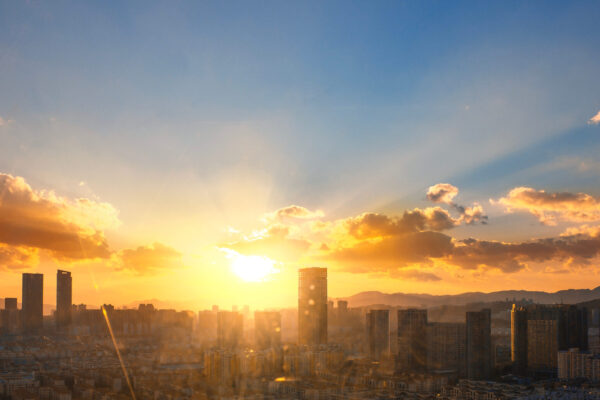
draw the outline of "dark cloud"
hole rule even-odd
[[[347,227],[348,233],[358,239],[364,239],[377,237],[394,236],[429,229],[437,231],[445,230],[456,226],[457,221],[451,217],[447,211],[439,207],[434,207],[425,209],[415,209],[411,211],[407,211],[400,217],[388,216],[384,214],[372,213],[365,213],[358,216],[346,219],[344,222]]]

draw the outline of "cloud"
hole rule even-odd
[[[0,242],[11,246],[36,248],[47,250],[54,258],[65,260],[108,258],[110,253],[104,234],[105,229],[113,228],[119,225],[118,214],[112,205],[84,198],[72,200],[58,196],[53,191],[34,191],[23,178],[0,173]]]
[[[434,203],[441,203],[449,205],[460,213],[460,218],[457,222],[463,222],[468,225],[480,222],[481,223],[486,225],[488,218],[484,213],[483,207],[478,203],[474,203],[472,207],[464,206],[458,204],[453,201],[459,192],[459,188],[447,183],[439,183],[429,187],[427,193],[427,198]]]
[[[7,126],[13,123],[15,121],[11,119],[7,119],[0,116],[0,127],[5,126]]]
[[[150,245],[142,246],[132,249],[126,249],[119,252],[113,256],[113,262],[116,269],[131,272],[140,275],[148,275],[183,267],[182,254],[173,248],[157,242]]]
[[[409,269],[401,270],[402,269],[390,272],[389,276],[393,278],[413,280],[423,282],[431,282],[440,281],[441,279],[439,276],[433,273],[419,270],[417,269]]]
[[[263,255],[279,261],[294,261],[300,258],[309,248],[311,244],[308,240],[292,237],[290,233],[290,227],[280,224],[274,224],[264,230],[257,232],[251,237],[246,237],[241,240],[229,243],[224,243],[217,247],[234,250],[242,255]]]
[[[286,207],[281,208],[273,212],[266,214],[263,219],[266,221],[277,221],[281,222],[290,219],[314,219],[323,217],[324,213],[320,210],[312,211],[304,207],[295,205],[291,205]]]
[[[588,120],[588,124],[592,125],[596,125],[600,124],[600,112],[599,110],[597,114],[596,114]]]
[[[17,270],[26,269],[37,265],[39,261],[38,250],[34,248],[9,246],[4,244],[0,244],[0,269]]]
[[[431,201],[437,203],[453,204],[453,199],[457,196],[459,191],[457,187],[447,183],[439,183],[429,187],[427,194],[427,198]]]
[[[552,193],[527,187],[516,187],[509,192],[506,197],[503,197],[496,201],[490,200],[491,204],[499,204],[505,207],[506,212],[525,211],[534,215],[542,223],[548,225],[556,225],[557,220],[561,220],[575,222],[587,222],[600,220],[600,200],[590,195],[583,193],[559,192]]]
[[[447,211],[439,207],[423,209],[416,208],[411,211],[405,211],[402,217],[387,216],[387,215],[375,213],[365,213],[356,217],[352,217],[342,221],[346,226],[348,233],[358,239],[365,239],[377,237],[392,236],[428,229],[439,231],[452,228],[458,224],[458,221],[452,218]]]

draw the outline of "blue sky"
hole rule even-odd
[[[600,126],[587,123],[600,109],[600,28],[600,5],[594,1],[471,1],[159,2],[76,2],[0,1],[0,116],[5,122],[0,128],[0,172],[24,177],[34,188],[54,190],[67,197],[85,196],[112,203],[119,211],[123,229],[107,233],[125,246],[139,239],[167,241],[186,250],[209,243],[229,225],[249,231],[264,212],[292,204],[323,210],[334,219],[369,211],[394,213],[426,205],[426,188],[442,181],[459,186],[461,203],[480,202],[492,218],[487,226],[458,227],[458,235],[507,239],[517,217],[489,208],[488,198],[498,199],[516,186],[600,195]],[[560,233],[560,228],[541,227],[533,217],[520,218],[519,239]]]

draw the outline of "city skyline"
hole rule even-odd
[[[56,270],[70,270],[76,278],[71,301],[99,305],[109,300],[118,305],[153,299],[179,304],[181,309],[206,309],[213,305],[249,304],[255,309],[297,306],[297,275],[299,268],[328,268],[328,297],[341,299],[363,291],[445,294],[514,289],[549,291],[598,287],[600,243],[600,83],[597,78],[600,9],[595,2],[423,3],[397,2],[374,4],[331,2],[237,4],[49,3],[0,1],[0,298],[21,298],[21,273],[54,274]],[[43,304],[55,304],[56,282],[46,279]]]

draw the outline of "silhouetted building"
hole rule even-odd
[[[56,321],[57,327],[65,327],[71,324],[72,316],[71,317],[72,301],[72,280],[71,273],[67,271],[59,270],[57,272],[57,287],[56,292],[57,296],[56,305],[57,303],[56,314]]]
[[[4,303],[5,301],[4,308],[4,309],[9,310],[16,310],[18,309],[18,305],[17,298],[5,298]]]
[[[217,343],[219,347],[233,349],[238,347],[241,345],[243,337],[243,316],[237,312],[229,311],[219,311],[217,314]]]
[[[256,348],[260,350],[279,347],[281,344],[281,315],[279,312],[259,311],[255,311],[254,316],[254,322],[255,344]]]
[[[513,373],[520,375],[524,375],[527,370],[527,310],[523,307],[517,307],[514,303],[511,312],[511,360],[513,364]]]
[[[22,278],[22,307],[21,320],[23,329],[25,333],[32,333],[39,332],[43,327],[43,274],[23,273]]]
[[[299,270],[298,309],[298,342],[302,345],[319,345],[327,343],[327,268],[305,268]]]
[[[397,370],[404,372],[425,372],[427,361],[427,310],[417,309],[407,309],[405,310],[398,310],[398,322],[397,341],[398,345],[397,362]]]
[[[389,310],[384,309],[382,310],[370,310],[366,315],[366,321],[367,341],[369,356],[375,360],[379,360],[383,357],[389,354],[390,343],[389,342],[390,337],[389,334]]]
[[[19,328],[20,324],[19,311],[17,307],[17,298],[5,298],[4,305],[4,309],[0,310],[0,329],[1,333],[8,334],[14,334],[18,333]]]
[[[491,309],[484,309],[478,312],[466,312],[466,352],[467,374],[468,379],[489,379],[491,375],[492,365],[491,330]]]
[[[520,374],[528,373],[540,376],[555,376],[557,369],[557,351],[566,351],[572,348],[577,348],[583,351],[588,350],[588,335],[587,310],[573,305],[539,305],[535,304],[522,307],[513,306],[511,317],[511,353],[515,373]]]
[[[460,377],[465,376],[466,360],[466,325],[463,323],[450,323],[434,322],[427,325],[427,367],[430,372],[444,371],[445,372],[454,372]]]

